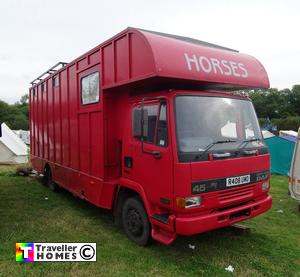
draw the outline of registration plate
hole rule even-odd
[[[250,183],[250,175],[251,174],[247,175],[232,177],[226,178],[226,185],[227,187],[236,186],[244,184]]]

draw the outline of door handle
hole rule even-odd
[[[155,157],[153,158],[160,159],[161,157],[161,152],[157,151],[154,151],[150,153]]]

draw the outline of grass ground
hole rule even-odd
[[[272,176],[272,193],[274,201],[272,210],[256,218],[245,223],[252,231],[248,234],[238,235],[231,229],[222,229],[190,237],[180,237],[170,246],[166,246],[156,243],[147,248],[140,247],[129,241],[121,230],[113,224],[113,219],[111,213],[94,207],[83,201],[75,198],[69,192],[53,193],[36,180],[30,177],[22,177],[14,176],[14,167],[0,167],[0,276],[300,276],[300,215],[297,211],[297,203],[287,196],[287,177]],[[15,242],[97,242],[97,262],[83,263],[19,263],[15,261]],[[224,268],[231,264],[235,269],[233,273],[228,273]],[[195,245],[195,250],[189,249],[189,244]]]

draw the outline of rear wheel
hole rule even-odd
[[[150,241],[151,227],[145,210],[143,205],[140,200],[134,197],[131,197],[126,200],[123,206],[122,213],[122,221],[124,230],[128,238],[133,241],[139,245],[143,246],[147,245]]]
[[[59,188],[57,184],[53,181],[52,177],[52,173],[50,167],[46,167],[44,177],[44,184],[49,187],[50,190],[56,192],[54,191],[58,191]]]

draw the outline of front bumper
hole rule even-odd
[[[272,205],[272,198],[269,194],[266,197],[255,202],[241,206],[229,209],[224,211],[216,212],[210,214],[193,217],[176,217],[175,222],[176,234],[183,235],[191,235],[196,234],[215,229],[227,226],[247,219],[252,218],[270,209]]]

